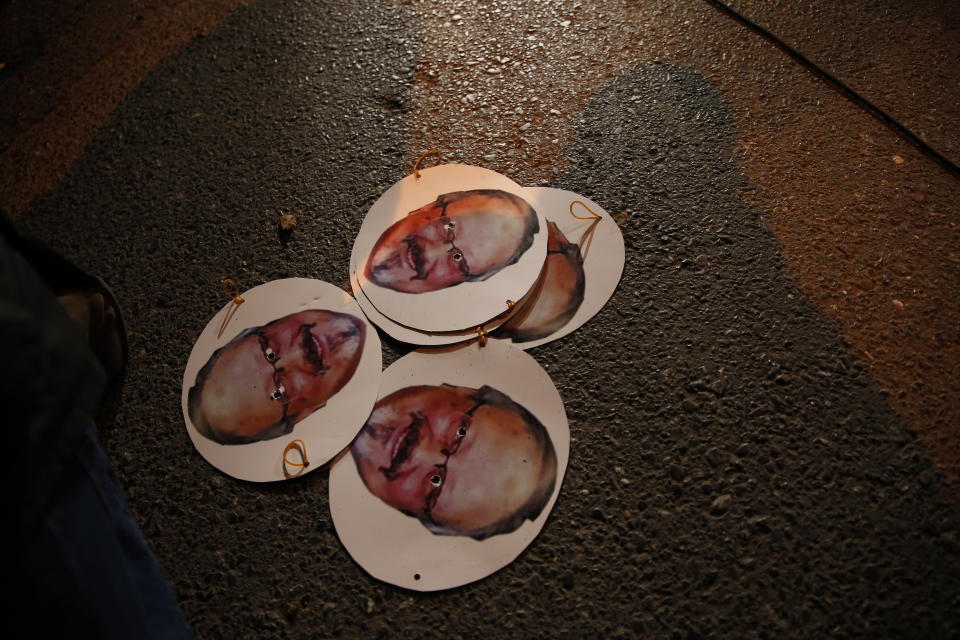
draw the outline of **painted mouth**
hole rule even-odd
[[[397,436],[391,451],[391,459],[389,467],[378,468],[389,481],[394,479],[403,465],[411,456],[415,446],[419,441],[421,431],[427,421],[425,415],[418,410],[410,414],[411,422],[405,430]]]
[[[330,368],[325,365],[325,360],[328,355],[326,347],[320,338],[312,330],[315,324],[302,325],[300,329],[301,337],[301,342],[305,358],[313,370],[314,375],[318,375],[324,373]]]
[[[408,236],[403,240],[404,246],[401,252],[404,264],[417,274],[411,277],[411,280],[422,280],[426,278],[426,260],[424,256],[423,248],[419,244],[414,236]]]

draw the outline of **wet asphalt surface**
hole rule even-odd
[[[407,8],[392,3],[310,2],[260,1],[242,8],[216,30],[167,60],[130,94],[59,187],[36,200],[18,223],[109,281],[124,304],[130,333],[131,368],[116,419],[100,433],[128,493],[130,505],[167,574],[198,637],[855,637],[952,638],[960,627],[960,546],[957,507],[933,464],[830,322],[803,297],[757,211],[735,195],[749,186],[735,160],[735,123],[719,90],[695,68],[644,63],[620,74],[589,99],[548,185],[576,191],[613,210],[627,208],[625,273],[616,295],[596,318],[574,334],[531,352],[550,374],[566,403],[572,436],[571,459],[559,500],[541,535],[517,561],[485,580],[446,592],[418,595],[373,580],[352,561],[337,540],[328,511],[326,468],[285,484],[257,485],[236,481],[206,464],[189,444],[180,409],[181,374],[194,340],[223,300],[219,279],[233,277],[245,288],[283,277],[312,277],[344,286],[351,245],[365,211],[382,191],[409,171],[409,96],[423,27]],[[276,235],[276,217],[297,212],[301,225],[286,245]],[[409,348],[386,339],[385,365]]]
[[[774,33],[790,46],[801,52],[897,120],[956,164],[960,163],[960,138],[955,127],[960,115],[960,107],[951,89],[956,83],[954,76],[960,56],[960,10],[956,4],[939,0],[919,0],[909,3],[886,0],[867,2],[835,2],[828,0],[813,0],[802,4],[781,0],[732,0],[727,4]]]

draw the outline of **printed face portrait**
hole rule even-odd
[[[322,310],[307,310],[282,317],[263,326],[246,330],[213,354],[197,375],[196,383],[189,391],[189,416],[198,432],[220,444],[240,444],[270,439],[289,433],[295,424],[321,407],[348,382],[356,370],[362,354],[365,338],[365,325],[352,315]]]
[[[514,531],[526,520],[535,520],[551,497],[557,477],[557,456],[545,427],[530,413],[501,392],[485,386],[480,389],[443,385],[406,387],[379,400],[367,422],[351,447],[352,458],[367,489],[386,504],[418,520],[435,534],[469,536],[479,540]]]
[[[585,276],[579,246],[568,241],[554,222],[548,222],[548,246],[546,262],[540,278],[524,304],[507,322],[491,334],[496,337],[510,339],[514,342],[526,342],[546,337],[563,327],[577,312],[584,300]]]
[[[465,282],[484,280],[517,261],[531,245],[539,227],[536,213],[528,203],[519,197],[502,190],[471,190],[445,194],[393,224],[377,240],[367,260],[364,271],[366,278],[377,285],[401,292],[416,293],[435,291]]]

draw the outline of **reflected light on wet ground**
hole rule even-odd
[[[545,3],[405,2],[423,22],[424,36],[411,104],[407,158],[414,158],[425,148],[439,148],[452,160],[499,169],[523,184],[547,185],[567,166],[566,149],[585,103],[613,78],[638,65],[659,62],[692,66],[720,86],[738,125],[737,160],[750,183],[738,195],[763,211],[765,229],[775,235],[803,293],[834,321],[898,410],[930,447],[939,465],[957,485],[960,376],[954,363],[960,359],[960,340],[956,320],[960,315],[960,232],[957,228],[960,184],[922,155],[763,40],[701,2],[674,7],[652,2],[609,2],[602,6],[574,1]],[[889,55],[877,49],[858,53],[867,60]],[[609,209],[629,208],[630,202],[604,203]]]

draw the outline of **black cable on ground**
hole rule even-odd
[[[934,160],[955,177],[960,178],[960,167],[938,151],[884,111],[862,96],[840,80],[820,67],[766,29],[738,12],[720,0],[704,0],[709,4],[728,15],[757,33],[783,51],[806,68],[830,84],[843,95],[879,120],[885,125]]]

